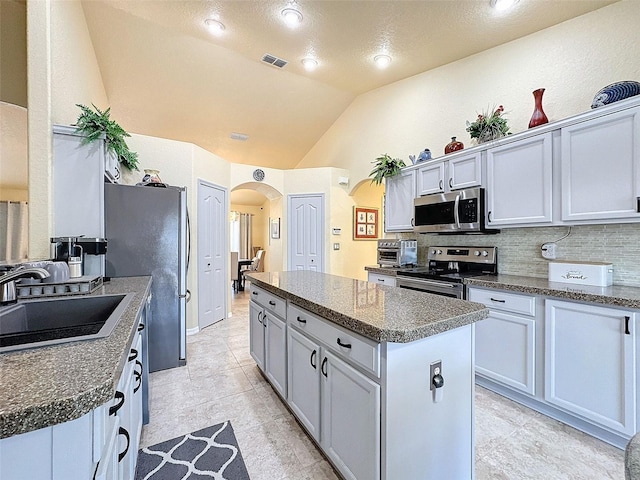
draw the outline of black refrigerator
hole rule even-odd
[[[107,183],[105,187],[105,234],[108,244],[105,262],[105,276],[110,277],[152,276],[151,318],[148,323],[148,355],[150,372],[186,365],[186,308],[187,294],[186,277],[188,265],[188,228],[186,198],[186,187],[158,187],[111,184]]]

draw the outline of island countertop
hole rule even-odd
[[[76,419],[112,399],[125,364],[131,343],[135,333],[134,324],[145,301],[151,285],[151,277],[131,277],[127,278],[114,278],[91,294],[96,295],[131,293],[135,294],[112,333],[108,337],[24,350],[0,354],[0,439]]]
[[[285,298],[294,304],[346,328],[378,342],[406,343],[461,327],[488,317],[488,309],[482,304],[399,288],[380,285],[366,281],[309,271],[290,271],[288,272],[269,272],[248,274],[251,282],[267,291]]]

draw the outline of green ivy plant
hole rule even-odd
[[[130,170],[139,170],[138,165],[138,154],[129,150],[124,138],[131,136],[120,125],[110,118],[110,107],[103,111],[92,104],[93,109],[81,104],[75,104],[81,109],[81,113],[78,118],[76,124],[76,132],[84,134],[83,145],[99,139],[104,134],[106,138],[106,145],[107,151],[113,151],[117,156],[119,163]]]
[[[375,183],[376,185],[380,185],[384,178],[391,177],[399,174],[402,167],[406,166],[403,160],[398,158],[394,159],[385,153],[381,156],[376,158],[375,164],[373,169],[369,174],[372,178],[371,183]]]

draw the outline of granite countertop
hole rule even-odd
[[[375,341],[406,343],[437,334],[481,320],[488,316],[488,309],[482,304],[372,283],[365,281],[310,271],[291,271],[289,272],[270,272],[249,274],[252,283],[270,292],[285,298],[294,304]]]
[[[105,338],[0,354],[0,439],[76,419],[112,399],[118,382],[124,367],[135,332],[134,325],[140,311],[143,307],[151,285],[151,277],[113,278],[90,295],[97,295],[131,293],[135,294],[112,333]]]
[[[489,276],[473,277],[465,279],[466,285],[488,288],[555,297],[585,302],[590,302],[636,309],[640,308],[640,288],[636,287],[614,285],[607,287],[602,287],[556,282],[551,282],[543,278],[499,274]]]
[[[398,271],[403,271],[401,270],[416,268],[414,267],[392,267],[384,266],[382,267],[378,265],[373,265],[369,266],[365,266],[365,270],[369,272],[374,273],[391,276],[396,276]]]

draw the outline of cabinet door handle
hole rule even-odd
[[[414,227],[415,227],[415,221],[413,217],[411,220],[411,226]]]
[[[326,378],[327,376],[327,372],[326,367],[328,359],[329,358],[325,357],[322,362],[321,367],[321,372]]]
[[[492,297],[489,299],[494,302],[501,303],[506,303],[506,300],[496,299]]]
[[[452,189],[453,187],[452,178],[449,178],[449,188]]]
[[[317,368],[317,364],[315,363],[314,362],[317,352],[318,351],[314,350],[313,351],[310,357],[310,362],[311,366],[315,369]]]
[[[629,325],[630,321],[630,316],[625,316],[625,334],[630,335]]]
[[[263,324],[262,320],[262,316],[263,316],[262,312],[259,312],[258,315],[258,320],[260,324]]]
[[[439,181],[439,189],[442,190],[443,188],[443,181],[441,178]]]
[[[142,323],[138,325],[137,331],[140,332],[144,330],[145,328],[145,324]]]
[[[303,319],[299,316],[297,316],[297,320],[299,323],[306,324],[307,322],[307,320],[305,319]]]
[[[136,360],[138,356],[138,352],[137,350],[132,348],[129,356],[128,359],[129,362]]]
[[[491,222],[491,213],[493,212],[489,211],[487,215],[488,221]]]
[[[124,404],[125,400],[125,396],[123,392],[117,391],[115,392],[114,398],[118,400],[117,404],[110,407],[109,410],[109,416],[115,415]]]
[[[385,279],[380,279],[379,277],[378,282],[380,283],[384,283],[385,281]]]
[[[637,213],[640,213],[640,197],[637,197]]]
[[[342,347],[351,349],[352,348],[352,344],[348,343],[342,343],[340,339],[341,338],[337,338],[337,344]]]
[[[136,365],[140,367],[140,371],[134,370],[134,376],[136,380],[137,384],[134,388],[133,393],[135,394],[139,389],[142,385],[142,381],[143,365],[140,361],[136,360]]]
[[[127,444],[125,450],[118,455],[118,462],[120,462],[124,459],[128,452],[130,445],[130,436],[128,431],[123,427],[119,427],[119,435],[124,435],[127,441]]]
[[[269,305],[274,306],[276,306],[276,303],[273,301],[269,301]]]

